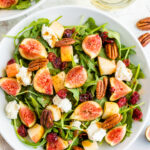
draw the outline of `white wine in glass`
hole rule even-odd
[[[136,0],[91,0],[91,3],[97,7],[98,8],[108,10],[119,9],[127,6],[133,2],[134,1]]]

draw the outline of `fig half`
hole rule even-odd
[[[8,8],[12,6],[13,5],[17,4],[18,2],[18,0],[0,0],[0,8]]]
[[[44,94],[51,95],[53,94],[53,89],[52,78],[50,74],[49,69],[46,67],[42,67],[44,68],[39,69],[36,74],[33,80],[33,85],[35,90],[39,92]]]
[[[110,80],[111,89],[112,87],[114,91],[112,94],[110,98],[110,101],[114,101],[124,96],[125,96],[132,91],[132,89],[126,85],[123,81],[120,81],[113,77],[111,77]]]
[[[21,118],[22,123],[28,127],[32,127],[36,122],[36,116],[34,112],[26,105],[20,101],[19,103],[20,105],[19,114],[20,120]]]
[[[86,69],[82,66],[77,66],[73,68],[67,73],[65,81],[65,87],[70,88],[76,88],[80,87],[86,82],[87,78],[88,78]]]
[[[112,146],[114,146],[120,143],[123,139],[126,133],[126,125],[122,125],[124,126],[119,126],[112,129],[107,133],[105,137],[105,141]]]
[[[58,137],[57,141],[53,142],[55,143],[51,142],[48,142],[46,145],[46,150],[63,150],[67,148],[68,146],[68,142],[59,137]]]
[[[101,37],[97,34],[92,34],[94,35],[90,35],[86,36],[82,43],[82,47],[85,53],[90,56],[91,59],[97,57],[100,52],[102,46],[102,42]]]
[[[13,78],[4,77],[0,79],[0,86],[7,94],[15,96],[19,93],[21,89],[21,85],[17,82],[17,80]]]
[[[45,48],[38,40],[30,38],[27,38],[23,40],[19,46],[19,51],[21,56],[26,59],[29,60],[35,60],[41,58],[47,58],[48,55],[46,50]]]
[[[85,102],[84,102],[77,106],[72,115],[71,114],[71,119],[82,121],[90,121],[95,119],[101,116],[103,112],[103,110],[101,106],[96,102],[92,101],[87,101]]]

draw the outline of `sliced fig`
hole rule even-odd
[[[30,38],[27,38],[23,40],[19,46],[19,51],[21,56],[26,59],[29,60],[35,60],[41,58],[47,58],[48,55],[45,48],[38,40]]]
[[[150,126],[148,127],[147,128],[145,134],[146,137],[149,142],[150,142]]]
[[[6,66],[6,73],[8,77],[15,77],[17,73],[18,75],[19,71],[19,65],[16,63],[12,63],[14,64],[10,64]]]
[[[112,146],[114,146],[120,143],[123,139],[126,133],[126,125],[122,125],[124,126],[119,126],[112,129],[107,133],[105,137],[105,141]]]
[[[46,146],[46,150],[63,150],[67,148],[68,146],[68,142],[59,137],[58,137],[57,141],[52,142],[48,142]]]
[[[48,68],[46,67],[39,69],[36,74],[33,80],[33,85],[35,90],[41,93],[51,95],[53,94],[53,88],[52,79]]]
[[[17,80],[13,78],[4,77],[0,79],[0,86],[7,94],[15,96],[19,93],[21,89],[21,85],[17,82]]]
[[[36,122],[36,116],[34,112],[26,105],[20,101],[19,104],[20,104],[19,115],[20,118],[23,124],[28,127],[32,127]]]
[[[120,81],[113,77],[111,78],[110,79],[110,84],[112,89],[113,87],[113,92],[110,98],[110,101],[114,101],[124,96],[125,96],[132,91],[132,89],[126,85],[123,81]]]
[[[8,8],[12,6],[13,5],[17,4],[18,2],[18,0],[0,0],[0,8]]]
[[[88,76],[87,77],[87,72],[85,68],[82,66],[77,66],[73,68],[67,73],[65,81],[65,87],[70,88],[77,88],[82,86],[86,81]]]
[[[102,45],[102,41],[100,36],[96,34],[92,34],[94,35],[90,35],[86,36],[82,43],[82,47],[85,53],[90,56],[91,59],[97,57],[100,52]]]
[[[84,102],[77,106],[72,115],[71,114],[71,119],[82,121],[90,121],[95,119],[101,116],[103,112],[103,110],[101,106],[96,102],[92,101],[87,101],[85,102]]]

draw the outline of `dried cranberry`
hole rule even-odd
[[[15,59],[11,59],[7,62],[7,66],[8,65],[15,63],[16,63]]]
[[[123,97],[119,99],[118,103],[119,107],[122,107],[126,105],[127,104],[127,100],[126,97]]]
[[[66,69],[68,65],[67,62],[62,62],[61,66],[61,70],[65,70]]]
[[[114,43],[114,40],[110,38],[108,38],[108,32],[104,31],[106,32],[102,32],[100,35],[102,39],[102,42],[103,44],[108,43]]]
[[[55,53],[51,52],[48,54],[48,59],[51,63],[52,62],[56,59],[56,57]]]
[[[88,137],[87,133],[83,132],[85,133],[81,133],[79,136],[79,138],[85,139],[89,138]]]
[[[55,68],[60,69],[62,64],[61,59],[60,57],[56,57],[53,61],[52,63]]]
[[[90,100],[94,99],[93,98],[92,94],[89,92],[84,93],[86,94],[80,94],[79,100],[82,102]]]
[[[67,97],[67,89],[61,89],[63,90],[59,90],[57,93],[58,96],[63,99]]]
[[[137,121],[142,119],[143,113],[137,108],[135,108],[133,112],[132,118]]]
[[[47,137],[46,138],[47,142],[52,143],[57,142],[58,138],[57,134],[53,132],[54,133],[48,133]]]
[[[65,38],[71,38],[72,34],[75,32],[75,28],[71,29],[65,29],[63,36]]]
[[[17,130],[18,134],[23,137],[26,137],[27,135],[27,130],[25,126],[23,125],[21,125]]]
[[[140,96],[138,92],[135,91],[132,95],[131,98],[130,103],[133,105],[135,105],[139,99]]]
[[[130,60],[128,59],[124,59],[123,61],[127,68],[130,64]]]

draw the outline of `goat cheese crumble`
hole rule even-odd
[[[45,23],[42,27],[42,31],[41,32],[43,39],[47,41],[50,47],[53,48],[55,45],[56,41],[58,41],[57,35],[56,35],[54,31],[53,33],[53,31],[50,27],[46,26],[45,27]]]
[[[75,121],[71,122],[71,124],[72,127],[80,128],[81,124],[81,122],[79,121]]]
[[[104,138],[106,134],[106,130],[100,127],[99,122],[92,122],[87,129],[87,133],[90,140],[95,141],[97,141],[101,142],[103,138]]]
[[[126,67],[124,63],[120,60],[117,62],[117,67],[115,75],[115,78],[122,81],[122,80],[127,81],[131,81],[131,79],[133,75],[131,70]]]
[[[19,72],[16,76],[17,79],[19,83],[25,86],[32,84],[31,83],[31,79],[32,73],[28,71],[28,68],[22,66],[22,67],[19,68]]]
[[[19,113],[20,105],[18,104],[17,103],[14,99],[14,101],[12,101],[7,104],[5,108],[6,116],[10,119],[17,119],[18,111]]]
[[[62,111],[63,112],[67,113],[68,112],[72,109],[72,104],[69,99],[66,98],[62,99],[57,95],[53,98],[53,104],[58,106]]]

